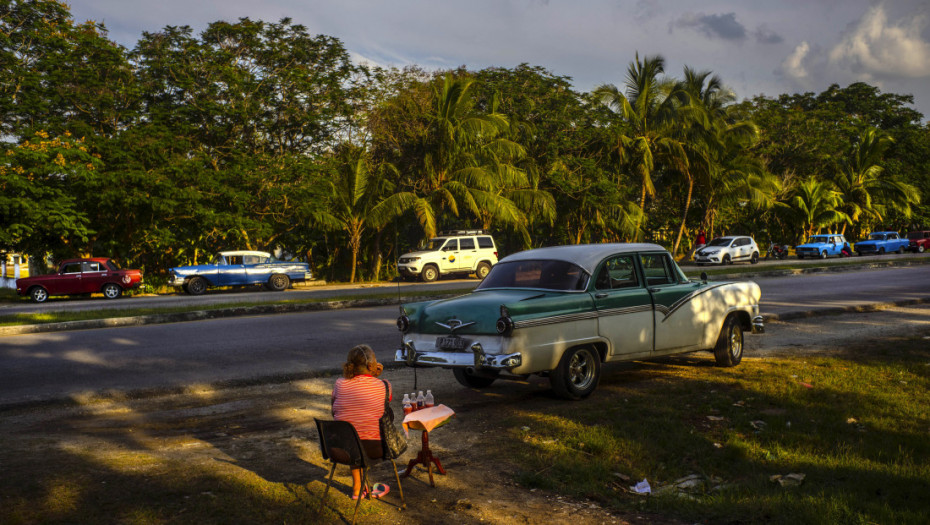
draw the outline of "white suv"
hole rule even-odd
[[[714,238],[711,242],[696,251],[694,257],[694,262],[699,265],[708,264],[730,264],[734,262],[747,261],[755,265],[759,259],[759,249],[756,243],[750,236],[729,236]]]
[[[441,236],[430,239],[426,246],[419,251],[403,254],[398,261],[398,272],[403,279],[420,277],[425,282],[436,281],[441,275],[456,274],[475,274],[479,279],[483,279],[498,260],[498,253],[493,237],[482,230],[457,230],[459,231],[443,232]]]

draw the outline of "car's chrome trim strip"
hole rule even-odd
[[[514,321],[514,329],[520,329],[560,323],[577,321],[589,319],[596,319],[598,315],[596,311],[566,314],[549,317],[520,321]]]
[[[640,305],[618,308],[612,308],[600,310],[597,311],[599,317],[603,317],[637,313],[653,311],[653,308],[651,304]]]

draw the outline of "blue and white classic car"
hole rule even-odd
[[[891,231],[871,232],[867,240],[856,242],[854,246],[856,253],[861,256],[863,255],[893,253],[902,253],[909,248],[910,242],[909,238],[902,238],[898,232]]]
[[[816,258],[818,257],[823,259],[832,256],[842,256],[842,249],[849,246],[843,235],[839,234],[818,234],[811,236],[807,243],[796,246],[795,250],[799,259],[804,259],[805,257]]]
[[[186,292],[192,295],[202,295],[208,287],[229,286],[262,285],[273,291],[282,291],[288,288],[292,282],[301,282],[313,279],[308,263],[278,261],[272,257],[270,253],[258,251],[224,251],[216,254],[209,264],[175,267],[169,269],[169,286],[181,287]]]
[[[478,388],[488,386],[497,379],[522,379],[532,374],[547,376],[554,391],[563,398],[576,399],[587,397],[597,387],[603,362],[638,360],[702,350],[713,350],[718,366],[735,366],[742,360],[744,331],[764,332],[763,318],[759,313],[760,287],[753,282],[713,282],[689,280],[664,248],[654,244],[622,244],[617,243],[550,247],[521,252],[502,259],[472,293],[454,298],[402,305],[397,323],[404,336],[394,359],[415,367],[439,367],[451,369],[461,385]]]

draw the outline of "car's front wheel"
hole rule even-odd
[[[879,249],[878,254],[879,255],[883,255],[885,254],[885,250],[883,246],[882,248]]]
[[[821,260],[822,259],[826,259],[828,256],[827,251],[825,250],[823,250],[820,255]]]
[[[273,274],[269,279],[267,285],[268,289],[274,291],[283,291],[287,289],[290,283],[289,276],[282,274]]]
[[[453,371],[454,376],[461,385],[471,388],[484,388],[490,386],[496,379],[496,374],[490,375],[476,375],[474,372],[467,368],[454,368]]]
[[[30,296],[33,301],[37,303],[42,303],[46,301],[49,296],[47,290],[41,287],[36,286],[30,292]]]
[[[433,282],[437,280],[439,276],[438,270],[435,266],[431,265],[426,265],[423,269],[421,273],[421,277],[424,282]]]
[[[478,264],[475,274],[478,279],[483,280],[488,274],[490,270],[490,266],[484,262]]]
[[[750,260],[751,264],[757,264],[759,261],[759,254],[758,252],[754,252],[752,255]]]
[[[585,346],[570,348],[563,355],[557,367],[550,374],[550,383],[553,390],[558,396],[567,399],[576,400],[584,398],[590,395],[598,385],[601,365],[599,356],[593,348]]]
[[[102,291],[103,294],[106,299],[114,299],[118,298],[122,294],[122,290],[120,286],[116,284],[112,283],[108,283],[103,286]]]
[[[925,247],[922,245],[918,245],[917,250],[918,253],[922,253],[925,251]]]
[[[722,260],[722,264],[724,265],[728,265],[732,264],[732,260],[730,256],[728,255],[724,255]]]
[[[717,366],[724,367],[732,367],[738,365],[741,361],[743,350],[743,331],[737,316],[731,315],[725,319],[724,323],[716,345],[714,351],[715,358]]]
[[[201,295],[205,292],[207,288],[207,284],[206,280],[202,277],[193,277],[187,284],[186,291],[191,295]]]

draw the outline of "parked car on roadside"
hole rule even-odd
[[[910,240],[906,238],[902,238],[898,232],[890,231],[884,231],[880,232],[872,232],[867,240],[856,242],[854,246],[855,251],[859,256],[866,255],[892,253],[902,253],[910,246]]]
[[[202,295],[208,287],[262,285],[272,291],[283,291],[289,287],[292,282],[303,282],[313,279],[308,263],[297,262],[277,261],[269,252],[241,250],[239,251],[225,251],[217,253],[209,264],[174,267],[169,269],[169,286],[181,287],[186,293],[193,295]]]
[[[426,282],[433,282],[445,275],[456,274],[468,275],[475,274],[478,279],[483,279],[498,260],[498,251],[493,237],[482,230],[458,230],[445,232],[440,236],[431,239],[422,249],[401,255],[398,260],[398,274],[405,279],[419,278]]]
[[[811,236],[807,243],[796,246],[795,250],[799,259],[804,259],[805,257],[816,258],[826,258],[830,256],[843,256],[842,251],[844,246],[848,246],[848,243],[843,235],[839,234],[817,234]]]
[[[414,367],[438,367],[451,369],[456,379],[466,387],[485,388],[498,379],[524,379],[533,373],[548,377],[553,390],[562,398],[577,399],[590,395],[598,384],[602,363],[645,359],[700,350],[713,350],[718,366],[735,366],[742,360],[744,331],[764,332],[763,319],[759,313],[760,287],[753,282],[713,282],[689,280],[664,248],[654,244],[625,244],[620,243],[548,247],[520,252],[503,258],[473,292],[459,297],[402,305],[397,324],[403,335],[401,347],[396,351],[395,360]]]
[[[138,287],[142,284],[142,271],[135,269],[121,269],[116,262],[109,258],[79,258],[63,260],[60,264],[56,273],[44,275],[36,275],[16,280],[17,294],[24,296],[29,295],[34,302],[41,303],[46,301],[50,296],[103,294],[106,299],[117,299],[126,290]]]
[[[750,236],[725,236],[715,238],[706,245],[695,252],[694,261],[697,265],[712,264],[720,264],[725,265],[737,262],[749,262],[755,265],[759,259],[759,249],[755,241]]]
[[[918,253],[923,253],[925,250],[930,249],[930,231],[913,231],[906,234],[909,241],[908,250]]]

